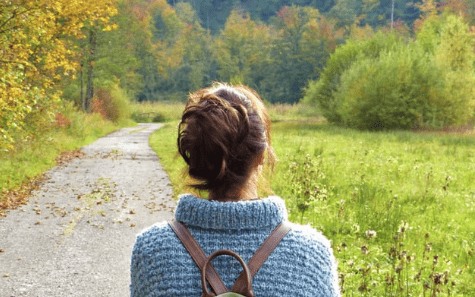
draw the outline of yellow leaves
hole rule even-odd
[[[0,128],[2,135],[0,142],[0,150],[8,150],[11,146],[13,130],[20,129],[27,115],[42,110],[47,110],[52,103],[59,100],[59,94],[55,90],[57,82],[65,75],[73,75],[78,66],[75,60],[77,52],[72,46],[71,39],[66,37],[85,38],[81,30],[86,23],[108,29],[114,29],[118,26],[110,23],[110,17],[118,13],[113,0],[23,0],[21,1],[2,1],[0,19],[2,26],[2,32],[0,36],[0,107]]]
[[[118,25],[116,24],[110,24],[106,25],[103,29],[103,31],[112,31],[117,29],[118,27]]]
[[[250,19],[249,15],[244,15],[237,11],[232,11],[227,21],[224,29],[214,44],[214,55],[220,66],[219,75],[225,80],[229,80],[240,81],[244,83],[250,83],[245,80],[249,75],[252,68],[257,63],[262,63],[268,60],[272,42],[274,37],[269,28],[265,25],[259,25]]]

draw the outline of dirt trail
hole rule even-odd
[[[123,129],[102,138],[81,150],[85,156],[53,169],[47,173],[49,177],[30,199],[29,203],[19,209],[10,211],[5,218],[0,219],[0,296],[129,296],[130,266],[130,257],[136,234],[145,228],[157,222],[171,218],[176,204],[172,197],[172,192],[167,175],[162,169],[157,157],[148,144],[149,135],[155,130],[160,128],[160,124],[141,124],[136,127]]]

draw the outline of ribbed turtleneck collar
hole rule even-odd
[[[228,230],[247,229],[260,229],[277,226],[281,222],[287,219],[287,212],[284,201],[280,198],[274,196],[264,199],[248,201],[228,202],[220,202],[201,199],[193,195],[188,194],[180,196],[175,215],[176,220],[186,224],[208,229],[224,229]]]

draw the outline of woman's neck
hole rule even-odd
[[[240,187],[227,187],[223,189],[215,190],[210,190],[208,200],[211,200],[223,202],[234,202],[242,200],[250,200],[258,198],[257,193],[257,183],[260,172],[260,166],[254,169],[249,176],[246,183]]]
[[[224,192],[214,191],[210,191],[209,195],[208,200],[211,200],[223,202],[234,202],[242,200],[251,200],[257,198],[257,187],[252,183],[248,183],[246,186],[238,191],[228,191]]]

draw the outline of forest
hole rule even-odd
[[[103,113],[114,104],[117,110],[107,116],[116,121],[126,109],[127,102],[184,101],[188,93],[218,81],[246,84],[255,89],[266,102],[295,104],[301,100],[317,105],[328,121],[364,129],[429,127],[434,128],[467,124],[473,117],[473,90],[459,87],[473,82],[473,39],[472,28],[475,18],[474,0],[433,1],[347,0],[312,1],[308,0],[238,1],[195,0],[189,1],[141,0],[100,0],[93,3],[83,0],[66,1],[16,0],[2,2],[0,9],[0,126],[2,150],[8,150],[25,126],[41,127],[59,115],[54,112],[61,104],[71,104],[83,110]],[[354,62],[366,58],[366,66],[370,65],[369,58],[386,58],[391,70],[380,62],[379,68],[398,72],[407,54],[415,61],[428,60],[413,70],[414,78],[426,82],[427,93],[407,97],[401,105],[403,111],[393,108],[391,113],[369,112],[371,119],[351,118],[355,114],[365,113],[370,106],[379,106],[366,97],[356,104],[340,99],[360,93],[368,94],[372,91],[364,88],[375,83],[361,84],[362,72],[374,71]],[[394,82],[391,95],[393,99],[405,96],[406,82]],[[384,53],[393,51],[400,57],[397,68]],[[455,101],[458,105],[448,116],[441,117]],[[342,71],[351,68],[354,74],[351,79]],[[437,77],[425,77],[434,72],[438,73]],[[412,54],[401,52],[407,47]],[[428,101],[439,103],[428,107]],[[438,88],[429,86],[438,81]],[[374,98],[379,98],[381,94],[374,92]],[[371,47],[372,42],[381,46]],[[386,77],[378,83],[386,83]]]

